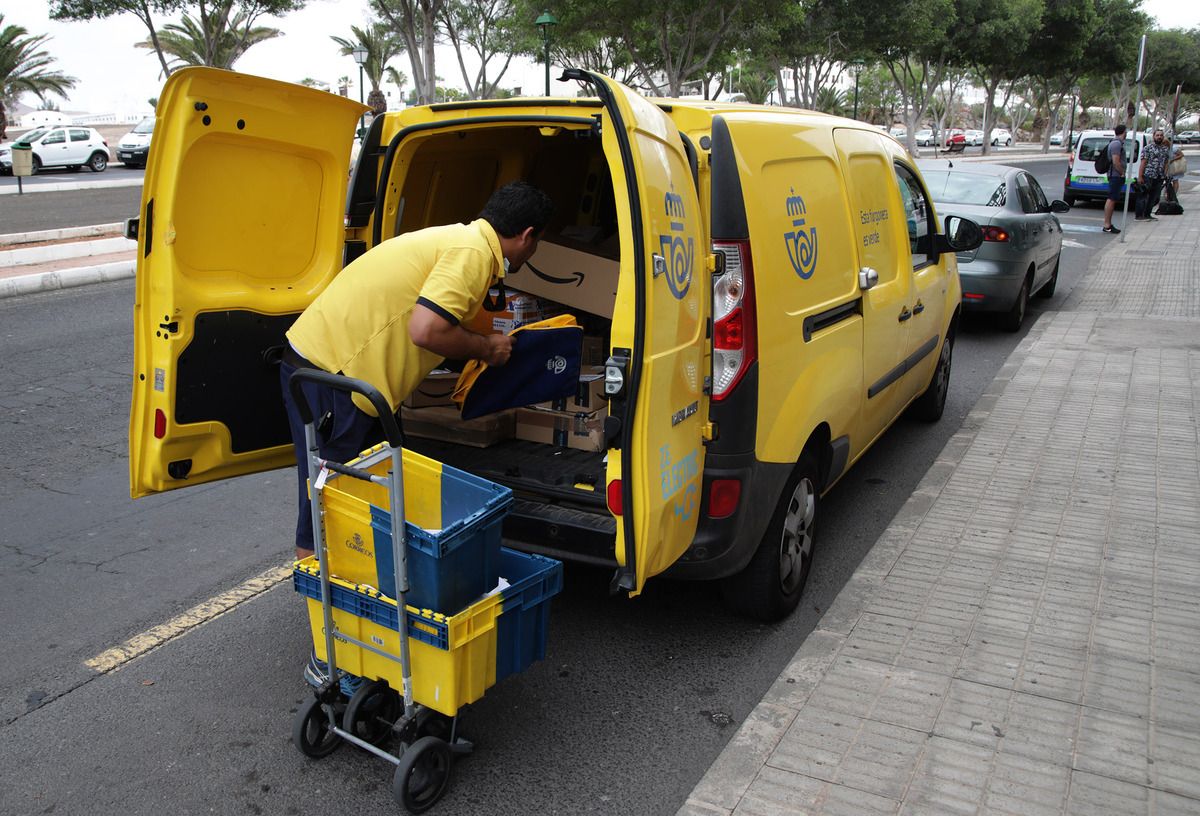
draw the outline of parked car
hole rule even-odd
[[[933,145],[934,141],[933,131],[928,128],[927,128],[916,131],[914,138],[918,146],[929,146]]]
[[[991,146],[1011,146],[1013,140],[1011,134],[1008,130],[1000,128],[996,128],[992,130]]]
[[[1200,131],[1184,131],[1176,134],[1173,144],[1187,144],[1200,143]]]
[[[130,476],[133,495],[190,487],[294,462],[277,372],[263,351],[279,347],[295,316],[342,270],[341,261],[400,234],[473,217],[499,184],[492,167],[553,186],[560,208],[530,265],[509,271],[506,284],[593,315],[607,402],[589,430],[576,421],[564,434],[508,440],[484,449],[469,446],[456,416],[436,441],[408,435],[416,453],[439,448],[438,461],[522,490],[521,508],[508,515],[506,541],[560,557],[619,568],[616,585],[636,595],[651,576],[667,571],[684,580],[722,580],[731,605],[756,618],[778,620],[799,602],[820,524],[821,497],[909,407],[931,422],[944,410],[961,299],[952,253],[971,251],[983,238],[971,220],[934,221],[921,177],[901,145],[868,124],[794,109],[728,106],[678,99],[661,109],[615,81],[578,69],[568,69],[602,96],[580,117],[576,99],[522,100],[500,110],[485,100],[446,113],[418,106],[377,118],[367,133],[349,189],[343,180],[359,103],[335,94],[239,73],[196,67],[170,76],[160,95],[159,135],[142,192],[142,220],[129,225],[138,238]],[[239,111],[248,99],[272,113],[242,131],[228,113],[197,127],[195,99],[218,111]],[[569,240],[580,207],[596,216],[592,241]],[[553,466],[571,444],[571,480],[590,489],[565,487]],[[552,283],[579,267],[588,269],[584,288]],[[659,250],[672,252],[665,277],[652,278]],[[697,171],[692,142],[710,146]],[[563,523],[563,497],[572,501],[571,525]],[[150,201],[167,217],[149,224]],[[463,299],[465,324],[480,308]],[[531,448],[516,472],[512,452]],[[714,270],[704,264],[710,251],[723,258]]]
[[[122,136],[117,146],[117,157],[126,167],[146,167],[147,160],[155,124],[155,116],[148,116],[143,119],[129,132]]]
[[[969,129],[964,132],[966,144],[973,146],[983,146],[984,135],[983,131],[974,129]]]
[[[898,140],[904,140],[907,135],[907,131],[905,127],[892,127],[889,132],[892,136]]]
[[[1049,201],[1035,178],[1025,170],[1011,166],[976,164],[969,167],[956,167],[946,160],[921,160],[918,165],[928,185],[939,219],[954,215],[976,221],[983,230],[984,242],[977,250],[957,253],[964,310],[1000,312],[1003,326],[1010,331],[1018,331],[1024,321],[1029,296],[1035,293],[1044,298],[1052,297],[1056,287],[1063,238],[1062,227],[1056,215],[1071,209],[1064,201]]]
[[[107,143],[94,128],[64,126],[41,128],[30,131],[12,142],[0,144],[0,171],[6,175],[11,173],[12,166],[11,149],[13,145],[29,146],[32,150],[33,174],[45,167],[65,167],[76,172],[84,166],[95,172],[102,172],[107,167],[109,156]]]
[[[940,140],[941,144],[946,147],[956,143],[969,144],[963,130],[955,128],[944,131]]]
[[[1057,132],[1052,134],[1050,138],[1050,145],[1055,146],[1061,146],[1063,142],[1063,132]]]

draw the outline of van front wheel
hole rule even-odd
[[[820,484],[815,456],[806,451],[789,480],[765,534],[750,562],[742,572],[725,579],[721,587],[727,604],[735,611],[766,623],[786,618],[797,606],[811,570],[819,503]]]
[[[912,412],[919,419],[926,422],[937,422],[943,414],[948,392],[952,362],[954,335],[951,331],[944,341],[932,379],[926,390],[913,403]]]

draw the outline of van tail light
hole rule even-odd
[[[728,518],[736,511],[740,497],[742,485],[740,479],[715,479],[711,482],[710,489],[707,515],[711,518],[716,519]]]
[[[984,241],[995,242],[1007,242],[1010,238],[1010,234],[1002,228],[994,226],[986,226],[982,228]]]
[[[757,333],[752,264],[749,243],[745,241],[714,241],[713,250],[723,252],[725,257],[724,270],[713,281],[713,399],[719,401],[729,395],[757,359]]]
[[[620,517],[623,513],[622,481],[619,478],[608,483],[606,492],[607,498],[607,505],[611,514]]]
[[[156,409],[154,417],[154,436],[158,439],[162,439],[165,437],[166,425],[166,419],[165,414],[162,409]]]

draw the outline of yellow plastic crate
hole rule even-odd
[[[451,717],[462,707],[477,700],[496,682],[497,620],[502,609],[500,593],[481,599],[453,617],[408,606],[410,657],[414,700]],[[331,577],[335,633],[342,633],[398,656],[397,603],[372,589]],[[338,669],[370,679],[382,679],[399,692],[403,687],[400,663],[344,641],[335,641]],[[294,578],[297,590],[306,595],[310,627],[317,657],[327,660],[318,570],[315,556],[295,563]]]

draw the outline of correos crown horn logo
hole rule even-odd
[[[787,213],[794,229],[784,234],[789,259],[795,271],[800,278],[806,280],[812,277],[816,268],[818,249],[817,231],[815,226],[806,226],[807,212],[803,198],[792,189],[786,200]]]
[[[672,192],[665,193],[664,206],[666,215],[670,218],[670,233],[660,235],[661,253],[666,262],[668,287],[674,297],[681,300],[687,293],[691,283],[694,252],[694,241],[693,237],[684,238],[686,214],[682,197]]]

